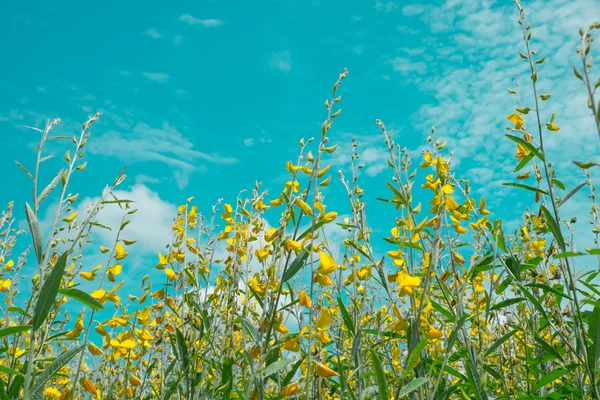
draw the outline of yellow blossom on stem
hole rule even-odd
[[[128,252],[125,251],[124,247],[121,243],[117,243],[115,250],[115,259],[117,260],[121,260],[127,257],[128,253]]]
[[[403,270],[398,273],[396,282],[400,287],[400,296],[409,295],[413,295],[414,289],[419,286],[421,282],[419,277],[414,277],[408,274],[408,272]]]

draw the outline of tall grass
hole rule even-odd
[[[431,131],[423,157],[414,164],[407,150],[395,142],[382,121],[377,120],[391,175],[388,187],[389,225],[376,227],[390,233],[383,244],[373,244],[365,208],[358,143],[352,142],[349,170],[332,173],[329,159],[337,149],[328,136],[341,112],[341,90],[348,71],[342,71],[325,103],[326,118],[316,139],[301,140],[298,158],[285,164],[290,177],[277,195],[269,195],[258,186],[229,203],[219,202],[204,216],[190,200],[179,207],[165,252],[157,254],[156,272],[142,278],[138,293],[123,293],[123,265],[134,239],[124,236],[136,203],[118,197],[115,188],[126,178],[123,170],[86,212],[81,212],[70,179],[85,170],[85,151],[97,114],[86,121],[64,158],[64,166],[47,186],[40,183],[40,172],[49,156],[44,150],[48,140],[65,138],[51,136],[58,120],[51,121],[41,130],[33,172],[17,163],[33,184],[33,197],[22,209],[10,203],[0,217],[0,290],[5,293],[0,332],[0,399],[37,398],[285,399],[599,399],[600,319],[600,248],[573,250],[580,237],[591,235],[599,248],[600,220],[594,184],[589,173],[595,162],[577,161],[573,168],[585,181],[568,191],[544,151],[546,134],[560,130],[553,119],[544,122],[539,115],[550,95],[537,93],[545,59],[530,48],[531,28],[517,2],[524,47],[519,54],[530,70],[522,80],[532,87],[533,98],[523,100],[518,90],[508,90],[518,99],[505,136],[516,145],[515,181],[506,183],[530,202],[516,235],[504,234],[501,219],[489,220],[485,199],[473,197],[467,180],[453,173],[452,152]],[[588,104],[600,137],[600,104],[596,103],[590,51],[597,23],[581,31],[581,65],[573,69],[589,96]],[[579,192],[589,194],[592,230],[574,233],[560,207]],[[338,180],[347,194],[352,215],[342,220],[325,203],[322,189]],[[96,243],[94,232],[107,228],[98,216],[103,207],[119,207],[123,216],[112,243]],[[27,219],[31,246],[19,256],[11,254],[18,240],[25,240],[14,221],[22,215]],[[105,260],[98,266],[82,265],[82,256],[99,250]],[[599,264],[586,270],[578,267],[579,256],[598,255]],[[33,275],[31,297],[18,296],[24,275]],[[40,214],[49,207],[55,207],[49,230],[40,228]],[[347,235],[339,242],[329,234],[336,223]],[[415,189],[428,194],[429,204],[415,203]],[[81,309],[72,321],[65,307]],[[385,257],[376,256],[374,246],[387,248]],[[269,226],[266,217],[279,219],[276,227]]]

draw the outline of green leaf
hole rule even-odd
[[[340,297],[337,297],[337,301],[340,311],[341,311],[344,322],[351,333],[353,338],[355,335],[355,328],[352,319]]]
[[[259,371],[260,376],[262,379],[266,378],[283,370],[288,365],[293,362],[295,361],[291,359],[281,359],[274,362],[267,366],[261,371]]]
[[[529,108],[524,108],[519,107],[515,108],[516,111],[523,114],[527,114],[533,109]]]
[[[382,258],[378,264],[377,262],[376,268],[380,279],[380,283],[383,287],[388,295],[388,297],[390,296],[390,292],[388,287],[387,284],[387,280],[385,275],[384,268],[385,257],[382,257]]]
[[[59,288],[58,293],[64,295],[80,302],[97,311],[99,310],[103,310],[104,308],[103,304],[86,293],[80,290],[75,288],[71,288],[65,289]]]
[[[36,216],[31,208],[28,203],[25,203],[26,214],[26,218],[31,232],[34,250],[38,266],[41,266],[42,262],[43,255],[42,244],[42,238],[40,226]]]
[[[378,391],[380,400],[388,400],[387,389],[387,382],[382,364],[380,359],[375,349],[371,348],[370,351],[371,356],[378,386]]]
[[[588,361],[590,369],[593,371],[597,368],[598,361],[600,360],[600,345],[597,343],[600,338],[600,301],[597,301],[593,310],[589,315],[588,320],[588,336],[591,342],[590,346],[588,348]]]
[[[533,287],[538,288],[545,291],[546,292],[550,292],[556,295],[567,299],[572,300],[572,298],[566,294],[548,285],[540,283],[533,283],[525,285],[528,287]]]
[[[558,208],[559,207],[566,203],[575,193],[579,192],[580,189],[585,186],[585,182],[583,182],[573,188],[570,192],[566,194],[558,204]]]
[[[46,186],[38,197],[36,201],[37,205],[41,204],[48,196],[57,186],[60,181],[62,176],[64,172],[62,168],[52,181]]]
[[[15,326],[9,327],[2,329],[0,329],[0,338],[11,335],[13,334],[27,331],[31,329],[31,326],[27,325],[22,325],[18,326]]]
[[[391,191],[393,192],[394,196],[399,198],[402,205],[403,204],[404,206],[408,206],[408,203],[405,198],[402,194],[392,183],[388,182],[386,182],[386,184]]]
[[[400,398],[416,390],[422,386],[426,383],[427,383],[427,378],[423,377],[418,377],[420,378],[416,378],[403,387],[398,394],[398,398]]]
[[[21,308],[20,307],[12,306],[7,309],[8,312],[14,312],[24,316],[28,318],[33,318],[30,314]]]
[[[484,357],[488,357],[489,355],[493,354],[493,352],[516,333],[520,330],[519,329],[515,329],[515,330],[509,332],[501,337],[495,341],[485,353]]]
[[[548,195],[548,192],[544,190],[530,186],[522,184],[514,183],[503,183],[504,186],[508,186],[527,190],[543,194]]]
[[[58,259],[54,267],[43,284],[34,310],[32,325],[33,330],[36,331],[40,328],[54,304],[65,268],[69,254],[66,250]]]
[[[40,375],[36,378],[32,388],[31,393],[34,394],[40,390],[42,390],[44,385],[65,365],[85,348],[86,344],[87,343],[83,343],[66,351],[57,357]]]
[[[296,257],[288,269],[285,270],[282,277],[282,283],[286,282],[290,279],[304,266],[305,262],[308,257],[309,253],[305,248]]]
[[[565,251],[555,255],[554,257],[557,258],[564,258],[577,257],[585,255],[587,255],[586,253],[580,252]]]
[[[258,338],[258,330],[254,325],[252,321],[245,317],[240,317],[242,324],[246,329],[249,333],[252,339],[252,340],[256,341]]]
[[[567,369],[561,368],[557,368],[559,369],[556,369],[550,373],[544,376],[532,387],[532,391],[534,392],[549,384],[560,377],[568,373]]]
[[[494,221],[492,232],[497,247],[505,253],[507,252],[502,227],[502,222],[499,218]]]
[[[34,177],[33,176],[20,162],[16,161],[15,162],[24,173],[33,181],[35,181]]]
[[[221,372],[221,384],[218,390],[222,390],[224,393],[224,398],[230,398],[230,394],[233,387],[233,359],[230,357],[226,357],[223,362]]]
[[[291,382],[302,363],[307,356],[307,354],[304,355],[304,356],[295,362],[291,369],[286,375],[282,383],[281,384],[282,387],[287,385]]]
[[[547,209],[542,205],[540,208],[544,215],[548,226],[549,227],[561,249],[564,251],[565,247],[565,243],[559,226],[556,221]]]
[[[509,306],[515,304],[519,303],[526,300],[526,299],[522,297],[517,297],[519,298],[510,298],[508,299],[495,304],[489,309],[492,310],[498,310]]]
[[[566,189],[563,183],[560,181],[556,179],[552,179],[551,182],[556,186],[562,190],[566,190]]]
[[[0,372],[10,375],[22,376],[24,375],[20,372],[10,368],[0,365]]]
[[[404,372],[405,374],[411,372],[417,364],[418,360],[419,360],[421,351],[423,350],[427,342],[427,338],[423,338],[420,342],[417,343],[408,357],[406,365]]]
[[[328,222],[322,220],[312,225],[299,236],[295,239],[300,242],[304,237],[310,233],[314,233],[324,225]]]
[[[515,169],[514,172],[518,172],[519,171],[523,168],[533,159],[534,155],[533,153],[529,153],[529,154],[522,158]]]
[[[542,153],[531,143],[527,141],[520,137],[514,135],[506,134],[505,136],[511,140],[521,145],[527,149],[542,161],[543,161],[544,163],[545,159]]]
[[[583,162],[573,161],[574,164],[583,169],[588,169],[595,166],[600,166],[600,164],[598,164],[594,162],[588,161],[590,162]]]
[[[180,329],[176,329],[176,340],[178,351],[182,365],[186,374],[188,373],[189,366],[190,362],[188,350],[184,337]]]

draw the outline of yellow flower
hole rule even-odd
[[[107,269],[108,275],[108,279],[110,282],[114,282],[116,281],[115,276],[120,274],[122,271],[122,265],[120,264],[115,264]]]
[[[132,386],[137,387],[142,385],[142,381],[136,376],[130,376],[129,381],[129,382]]]
[[[73,222],[76,218],[78,214],[78,213],[76,210],[75,212],[64,218],[63,221],[69,223]]]
[[[543,238],[538,238],[538,239],[530,243],[530,247],[531,251],[533,251],[536,256],[540,256],[543,252],[545,248],[546,244],[546,240]]]
[[[322,309],[319,317],[314,326],[317,328],[317,338],[321,343],[326,344],[330,342],[332,337],[326,332],[331,322],[331,315],[330,311],[326,308]]]
[[[465,262],[464,258],[459,253],[454,250],[451,251],[451,256],[454,261],[460,264],[464,264]]]
[[[94,384],[88,378],[84,377],[80,379],[80,384],[84,389],[87,393],[94,395],[92,396],[97,396],[98,392]]]
[[[85,272],[85,271],[80,273],[80,276],[85,279],[89,281],[93,281],[94,280],[96,276],[96,272],[102,267],[103,263],[101,263],[95,267],[91,272]]]
[[[125,340],[121,342],[115,339],[111,339],[113,340],[110,340],[110,344],[112,347],[126,349],[134,349],[135,347],[135,341],[130,339]]]
[[[275,323],[275,328],[274,328],[276,331],[281,333],[285,335],[286,334],[289,332],[289,329],[282,323],[283,319],[283,314],[281,311],[278,315],[277,320]]]
[[[397,321],[392,329],[396,331],[403,331],[407,329],[409,325],[407,321],[403,318],[400,312],[395,305],[392,305],[393,312],[396,317]]]
[[[285,244],[285,249],[288,251],[293,251],[297,253],[299,253],[303,248],[302,244],[296,241],[289,239],[288,239]]]
[[[432,327],[430,327],[427,335],[429,339],[439,339],[443,337],[443,335],[442,331],[439,330]]]
[[[337,270],[338,266],[330,255],[320,250],[319,255],[320,259],[320,263],[319,268],[322,273],[328,275]]]
[[[339,376],[339,374],[323,364],[319,362],[313,361],[315,363],[316,367],[316,374],[321,377],[326,377],[324,378],[335,376]]]
[[[264,248],[260,249],[255,250],[255,254],[259,261],[261,262],[267,259],[269,255],[269,253],[268,249]]]
[[[306,291],[302,290],[299,293],[299,304],[307,308],[311,308],[312,306],[312,302],[310,298],[305,292]]]
[[[338,214],[337,212],[328,212],[324,214],[323,219],[326,223],[329,223],[333,221],[337,218]]]
[[[515,124],[515,128],[516,130],[520,130],[523,125],[524,121],[522,115],[517,113],[513,113],[508,116],[508,120]]]
[[[61,392],[57,389],[53,387],[47,387],[44,391],[45,395],[52,399],[59,398],[61,394]]]
[[[121,243],[117,243],[115,250],[115,259],[117,260],[121,260],[125,258],[128,254],[125,250],[123,245]]]
[[[297,198],[299,199],[296,199],[296,206],[301,209],[304,214],[311,216],[313,215],[313,211],[311,207],[305,202],[301,199]]]
[[[299,392],[300,388],[297,382],[288,385],[284,387],[279,391],[278,395],[281,396],[285,396],[287,397],[292,396]]]
[[[414,277],[408,274],[408,272],[403,270],[398,273],[396,281],[399,286],[401,290],[400,292],[400,296],[409,295],[413,295],[413,289],[418,287],[420,284],[420,277]]]
[[[91,354],[94,355],[100,355],[104,354],[103,350],[101,349],[92,342],[90,342],[89,346],[88,344],[88,349]]]
[[[525,147],[520,144],[517,144],[517,151],[516,158],[520,159],[525,157],[529,154],[529,150]]]
[[[11,280],[9,279],[4,280],[0,279],[0,292],[7,292],[10,290],[11,284]]]
[[[265,232],[265,240],[268,242],[272,242],[278,235],[278,229],[276,228],[272,228]]]
[[[177,275],[174,270],[170,268],[166,268],[164,271],[167,276],[169,281],[170,281],[174,280],[177,276]]]

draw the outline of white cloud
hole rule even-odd
[[[136,176],[135,179],[136,184],[144,184],[146,183],[155,184],[160,182],[160,180],[154,177],[149,176],[142,174],[140,174]]]
[[[173,37],[173,43],[177,45],[181,43],[183,39],[183,36],[179,34]]]
[[[422,5],[414,4],[412,5],[407,5],[402,8],[402,14],[406,16],[412,16],[422,14],[426,9],[426,7]]]
[[[396,56],[391,62],[394,71],[399,72],[403,76],[409,76],[422,75],[427,72],[427,64],[423,61],[414,60],[406,57]]]
[[[285,50],[287,51],[276,52],[272,54],[269,63],[269,68],[280,70],[287,73],[291,72],[292,66],[291,55],[289,50]]]
[[[460,176],[468,177],[478,185],[477,191],[501,201],[502,196],[516,193],[500,185],[515,176],[515,144],[504,137],[506,126],[510,125],[506,118],[518,104],[517,97],[508,94],[507,87],[515,88],[514,75],[519,74],[522,106],[535,107],[532,97],[528,66],[518,55],[519,50],[525,52],[520,27],[516,22],[519,14],[514,4],[486,1],[446,0],[440,7],[429,6],[418,15],[427,25],[434,36],[424,37],[425,53],[402,51],[390,64],[405,78],[419,83],[419,90],[432,96],[432,101],[422,106],[412,118],[414,128],[427,135],[432,124],[436,126],[437,136],[449,141],[449,148],[456,151],[455,161],[470,160],[461,164]],[[600,151],[600,145],[593,129],[593,122],[585,105],[586,97],[582,87],[573,76],[570,64],[578,62],[575,50],[579,39],[578,28],[600,18],[600,9],[594,6],[594,0],[555,0],[550,2],[538,0],[526,4],[526,16],[532,27],[532,48],[537,51],[536,59],[547,55],[544,65],[539,66],[538,93],[553,93],[552,99],[540,103],[541,119],[547,122],[552,112],[556,113],[556,122],[561,128],[561,132],[545,132],[545,149],[547,155],[559,169],[559,175],[566,182],[580,179],[580,174],[569,162],[573,159],[596,159]],[[525,119],[532,131],[535,126],[534,114],[530,113]],[[443,32],[443,41],[434,35]],[[561,21],[547,25],[545,21]],[[427,77],[417,76],[426,71]]]
[[[128,251],[132,254],[138,253],[142,255],[150,253],[154,254],[163,249],[168,242],[173,219],[177,212],[177,206],[160,198],[159,194],[153,191],[144,185],[139,183],[134,185],[128,190],[115,190],[114,195],[120,199],[132,200],[131,208],[138,211],[128,217],[132,222],[125,228],[122,236],[128,239],[138,240]],[[100,229],[95,230],[104,245],[110,246],[122,221],[124,211],[115,205],[107,205],[98,213],[98,221],[112,229],[111,231]],[[80,202],[78,208],[80,215],[85,215],[88,206],[99,199],[87,197]]]
[[[201,25],[206,28],[210,28],[219,26],[223,24],[223,21],[218,19],[200,19],[195,17],[190,14],[184,14],[180,16],[179,20],[186,23],[190,25]]]
[[[383,2],[379,0],[377,0],[374,7],[377,11],[382,11],[388,13],[397,9],[398,9],[399,5],[393,1]]]
[[[194,143],[189,140],[173,126],[165,122],[161,128],[154,128],[146,124],[139,123],[128,133],[109,131],[96,140],[90,143],[89,148],[91,153],[115,157],[125,162],[159,162],[170,166],[174,169],[173,176],[179,187],[182,188],[186,186],[191,173],[204,171],[208,168],[200,162],[220,165],[238,163],[237,159],[216,153],[208,153],[200,151],[194,149]]]
[[[144,32],[145,35],[155,39],[162,37],[162,33],[161,35],[155,28],[150,28]]]
[[[168,74],[157,72],[152,73],[148,72],[144,72],[142,75],[148,79],[149,79],[156,82],[163,83],[168,82],[166,81],[170,80],[170,76]]]
[[[243,140],[244,145],[249,146],[247,147],[252,147],[254,144],[255,139],[253,138],[248,138]]]

